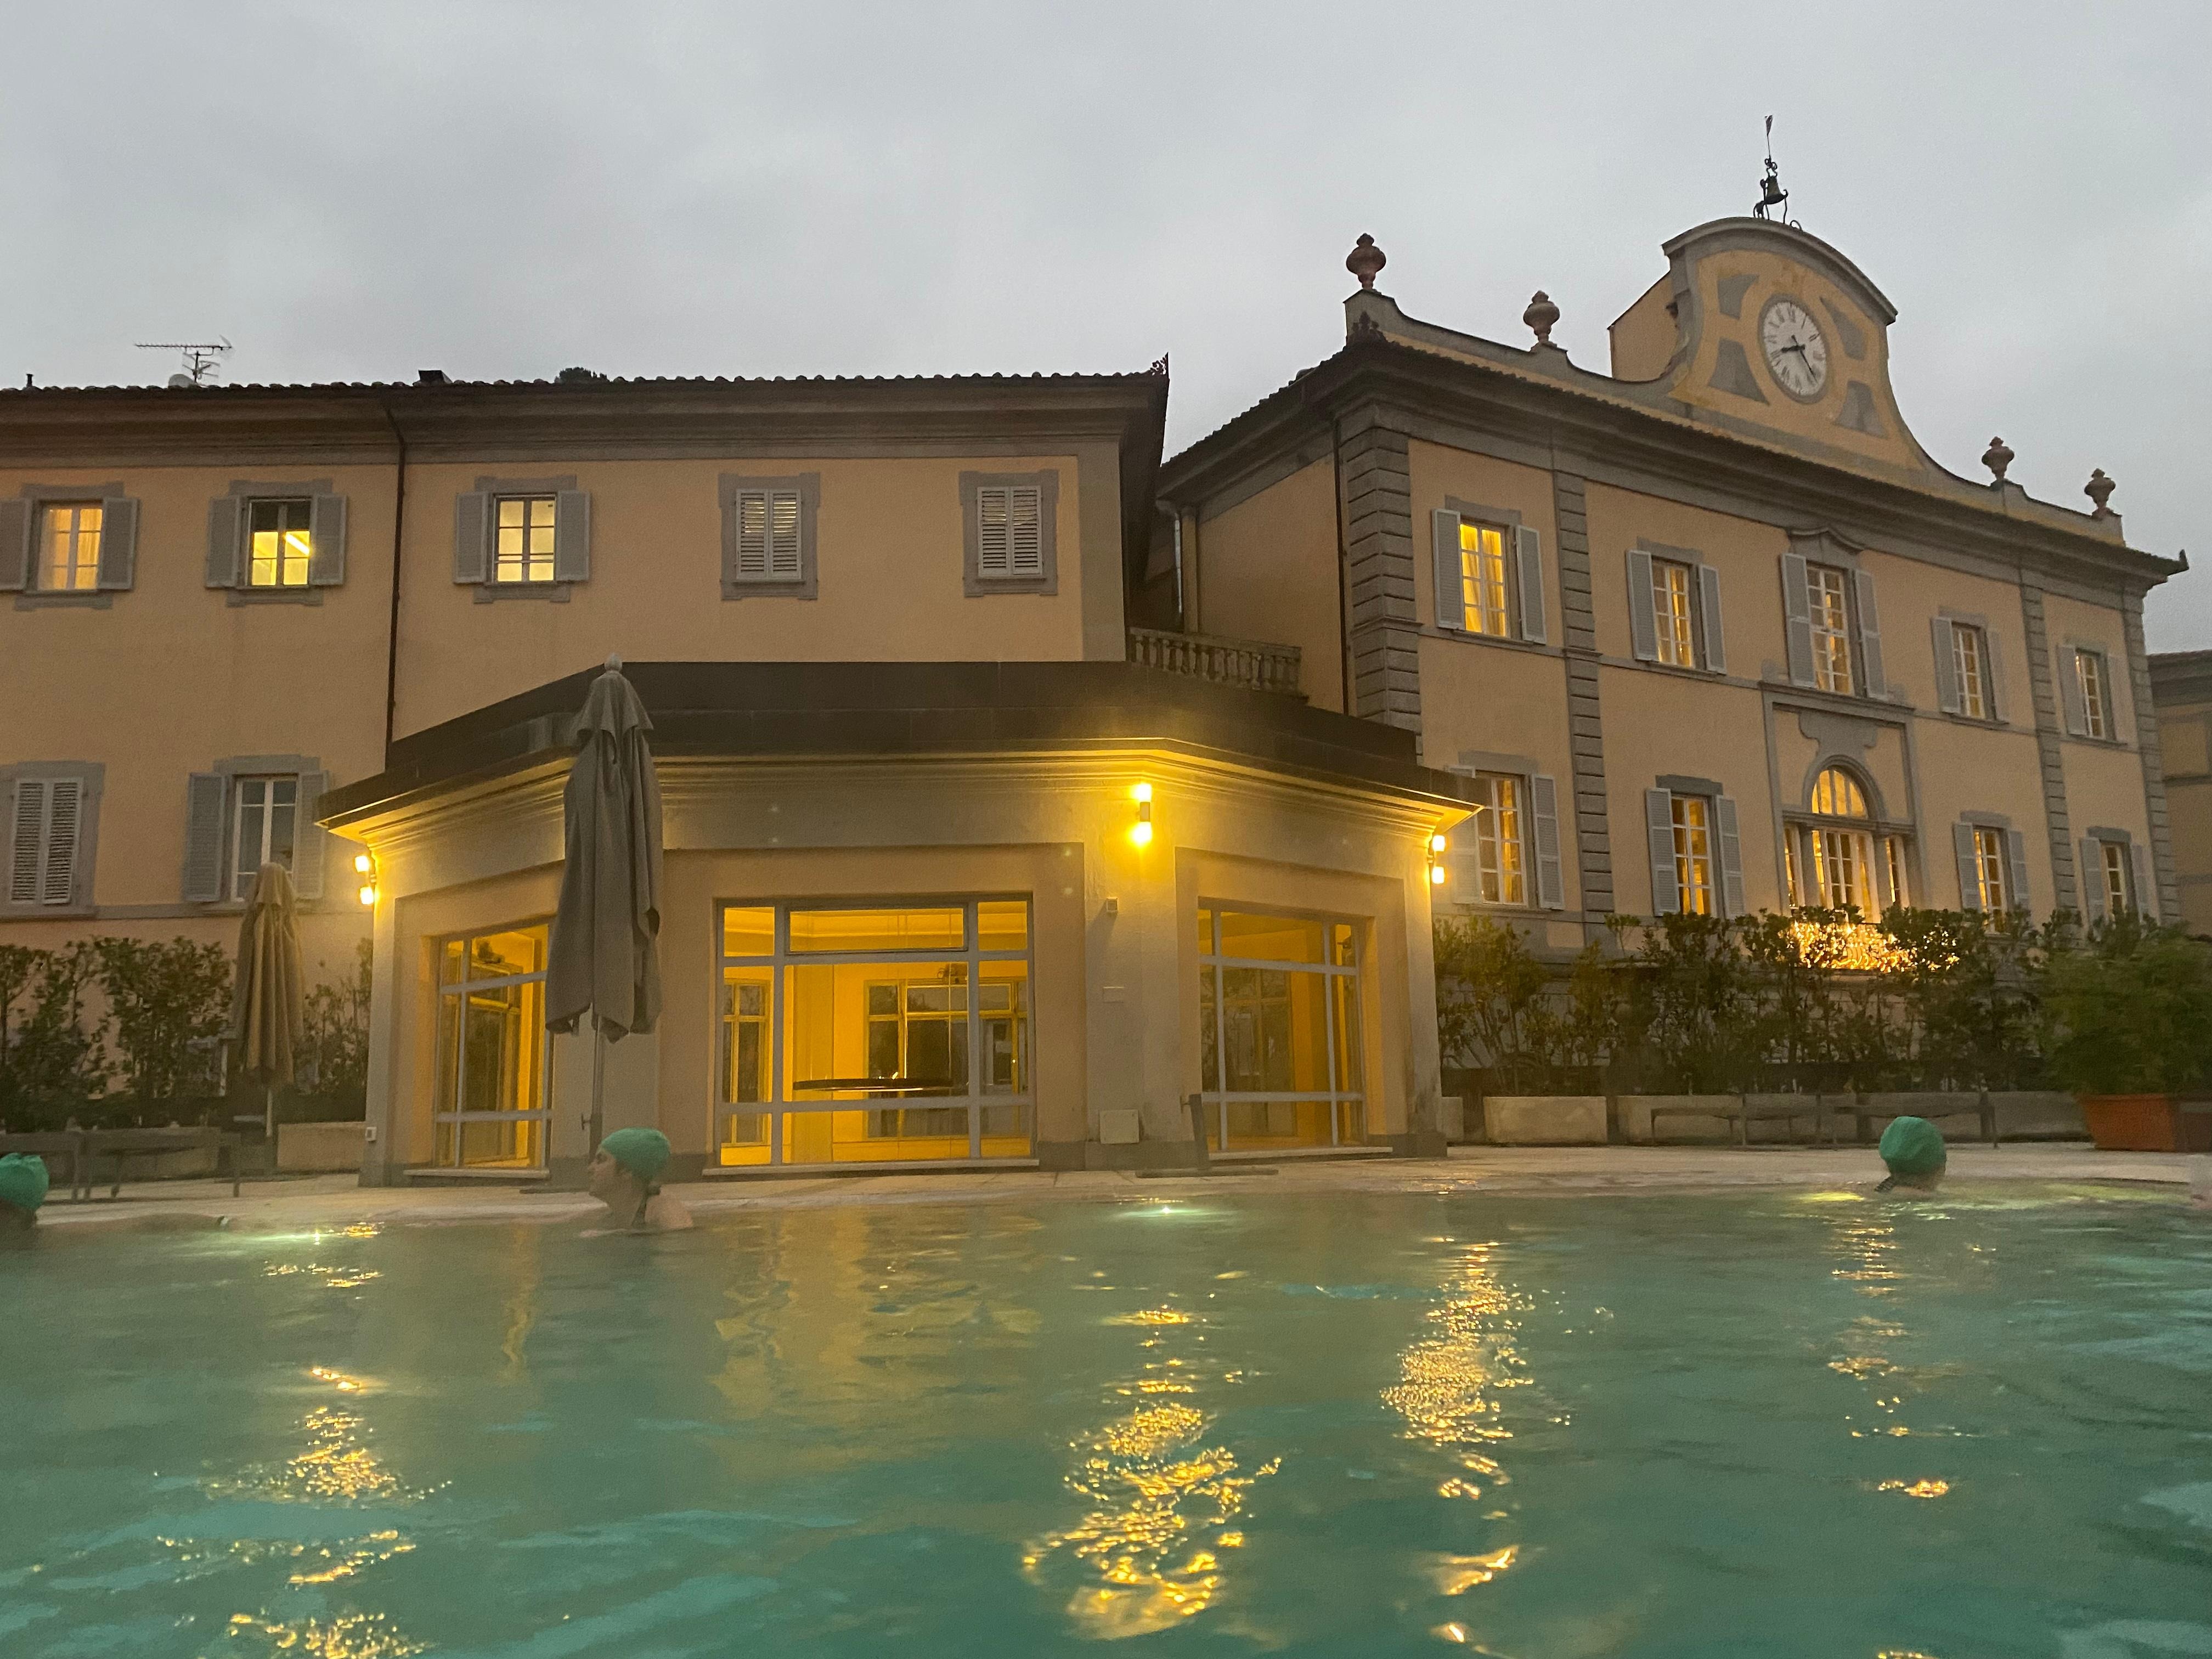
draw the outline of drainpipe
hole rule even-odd
[[[388,767],[396,730],[396,707],[404,544],[404,526],[408,451],[406,439],[388,403],[380,398],[378,404],[392,429],[397,447],[392,569],[388,632],[386,702],[384,740],[386,763]]]

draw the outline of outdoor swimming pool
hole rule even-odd
[[[1302,1196],[1212,1188],[1163,1202],[763,1209],[668,1237],[580,1239],[574,1226],[459,1225],[333,1234],[50,1237],[1,1257],[0,1651],[18,1659],[94,1656],[626,1656],[1067,1654],[1113,1637],[1176,1654],[1809,1655],[2097,1659],[2212,1652],[2212,1218],[2160,1200],[1983,1188],[1918,1204],[1834,1194],[1633,1197]]]

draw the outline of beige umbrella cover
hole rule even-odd
[[[587,1010],[608,1041],[652,1030],[660,1011],[661,990],[657,955],[661,869],[661,802],[647,734],[653,724],[616,656],[592,685],[575,731],[579,747],[564,795],[564,872],[550,942],[546,1022],[554,1031],[572,1032]]]
[[[261,865],[242,921],[228,1035],[242,1074],[272,1088],[292,1082],[302,1032],[303,988],[294,886],[285,866],[273,861]]]

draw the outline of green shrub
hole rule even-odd
[[[165,942],[106,937],[93,941],[100,986],[106,994],[126,1093],[149,1114],[189,1099],[204,1100],[216,1092],[216,1046],[228,1025],[231,964],[222,946],[178,938]]]
[[[109,1071],[99,1025],[87,1024],[83,993],[95,973],[91,944],[81,941],[57,951],[0,945],[0,1123],[27,1132],[59,1127],[104,1090]]]
[[[2051,1071],[2063,1085],[2092,1094],[2189,1092],[2212,1087],[2212,947],[2173,928],[2147,926],[2124,915],[2095,928],[2081,947],[2057,953],[2047,967],[2045,1001],[2051,1028]]]

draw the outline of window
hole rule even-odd
[[[1977,827],[1972,831],[1973,862],[1979,908],[1995,913],[2008,910],[2019,902],[2012,883],[2007,831],[2001,828]]]
[[[1909,902],[1907,837],[1883,828],[1874,819],[1865,787],[1854,774],[1842,766],[1827,766],[1816,775],[1807,802],[1811,821],[1791,823],[1785,839],[1786,876],[1795,906],[1854,910],[1872,918],[1887,908]]]
[[[551,1094],[550,1051],[544,1007],[548,925],[541,922],[442,940],[438,950],[439,964],[433,1121],[434,1164],[446,1168],[536,1169],[544,1167]]]
[[[249,505],[247,586],[260,589],[305,588],[308,584],[311,549],[311,501],[303,499],[252,501]]]
[[[1503,636],[1508,634],[1505,531],[1498,526],[1464,519],[1460,521],[1460,594],[1466,632]]]
[[[18,777],[13,785],[7,900],[12,905],[64,906],[75,898],[81,838],[86,816],[86,781],[77,777]]]
[[[1529,903],[1522,778],[1494,773],[1477,773],[1474,778],[1479,801],[1474,817],[1454,834],[1462,848],[1470,849],[1474,890],[1461,896],[1487,903],[1521,906]]]
[[[1848,696],[1854,689],[1847,599],[1847,574],[1831,566],[1808,566],[1807,581],[1814,654],[1814,684],[1823,690]]]
[[[549,584],[554,581],[556,531],[556,499],[550,494],[520,496],[498,496],[495,501],[495,554],[493,581],[505,585]]]
[[[2130,849],[2127,845],[2110,840],[2099,841],[2100,867],[2091,877],[2102,882],[2105,915],[2115,916],[2136,908],[2130,866]]]
[[[1033,1152],[1029,905],[1025,898],[955,899],[857,906],[732,903],[722,906],[717,1161],[724,1167],[1027,1158]]]
[[[736,493],[737,577],[740,580],[793,582],[801,579],[801,500],[797,489],[747,489]]]
[[[1956,678],[1960,714],[1974,720],[1990,719],[1990,701],[1988,686],[1988,659],[1986,641],[1981,628],[1961,623],[1952,626],[1951,634],[1954,670]]]
[[[99,586],[99,559],[104,512],[101,502],[51,502],[43,507],[37,581],[40,591],[56,592],[94,592]]]
[[[1652,562],[1652,583],[1657,661],[1681,667],[1697,667],[1692,618],[1692,570],[1689,566],[1674,561],[1655,558]]]
[[[722,592],[726,600],[766,597],[810,599],[816,598],[816,519],[821,488],[818,472],[775,477],[721,475],[719,484],[722,519]]]
[[[1911,901],[1904,844],[1899,836],[1887,836],[1883,839],[1883,854],[1891,904],[1899,906],[1910,905]]]
[[[1201,1088],[1209,1144],[1216,1150],[1234,1151],[1364,1144],[1366,1138],[1362,1075],[1363,1029],[1355,927],[1348,921],[1225,910],[1209,905],[1199,910]]]
[[[960,475],[964,534],[963,574],[965,592],[971,597],[1008,592],[1047,594],[1056,591],[1055,532],[1059,473],[1048,471],[1025,474],[991,474],[964,472]]]
[[[237,781],[234,810],[234,852],[231,898],[240,902],[250,898],[261,864],[274,861],[291,869],[294,857],[299,784],[296,777],[245,777]]]
[[[2098,739],[2110,739],[2112,728],[2104,657],[2094,650],[2078,649],[2074,653],[2075,670],[2081,700],[2084,735]]]
[[[1706,797],[1677,793],[1671,801],[1679,913],[1706,915],[1718,911],[1714,884],[1711,803]]]

